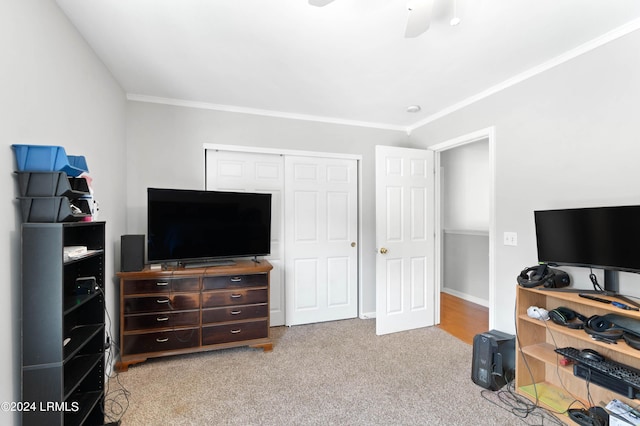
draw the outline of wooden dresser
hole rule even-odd
[[[257,263],[250,260],[238,260],[235,265],[187,269],[151,270],[147,268],[139,272],[122,272],[117,274],[120,279],[120,337],[121,357],[115,368],[119,371],[126,371],[129,365],[145,361],[149,358],[242,346],[259,347],[266,351],[272,350],[269,319],[269,273],[272,267],[265,259]]]

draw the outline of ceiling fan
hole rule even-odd
[[[405,38],[413,38],[418,36],[427,31],[430,26],[434,0],[407,0],[407,8],[409,12],[405,32]],[[308,0],[309,4],[318,7],[323,7],[335,0]]]

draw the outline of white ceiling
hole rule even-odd
[[[55,0],[127,92],[129,98],[201,107],[407,130],[436,116],[570,57],[640,27],[640,0],[436,0],[430,30],[416,38],[403,38],[407,17],[406,0],[336,0],[324,7],[315,7],[301,0]],[[454,27],[449,25],[456,1],[461,24]],[[406,107],[416,103],[423,109],[417,114],[406,113]]]

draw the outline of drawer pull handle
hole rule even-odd
[[[169,303],[169,299],[157,299],[156,302],[160,304]]]
[[[242,296],[242,294],[231,294],[231,296],[230,297],[234,299],[241,298]]]
[[[167,342],[170,339],[166,338],[158,338],[157,337],[156,342],[161,343]]]
[[[235,330],[230,330],[230,333],[233,334],[237,334],[241,332],[241,329],[233,329]]]
[[[234,277],[229,280],[232,282],[241,282],[242,280],[242,278],[240,277]]]
[[[168,321],[169,319],[169,317],[165,317],[167,316],[163,317],[158,317],[156,318],[157,322],[161,322]]]
[[[169,283],[167,282],[156,282],[156,286],[168,286]]]
[[[230,314],[233,315],[237,315],[241,313],[243,311],[239,310],[233,310],[235,311],[231,311]]]

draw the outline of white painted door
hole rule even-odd
[[[376,331],[377,335],[433,325],[435,321],[434,240],[434,151],[382,146],[376,146],[376,243],[377,247],[376,272]]]
[[[357,161],[349,159],[336,159],[313,157],[285,156],[285,212],[286,222],[285,226],[286,316],[286,325],[294,325],[357,317],[357,278],[358,271],[357,224]]]
[[[281,325],[285,324],[284,269],[283,261],[284,257],[283,200],[284,184],[284,162],[282,156],[273,154],[243,153],[226,151],[206,150],[206,190],[213,190],[268,193],[272,194],[271,254],[267,259],[273,266],[270,276],[270,326]]]

